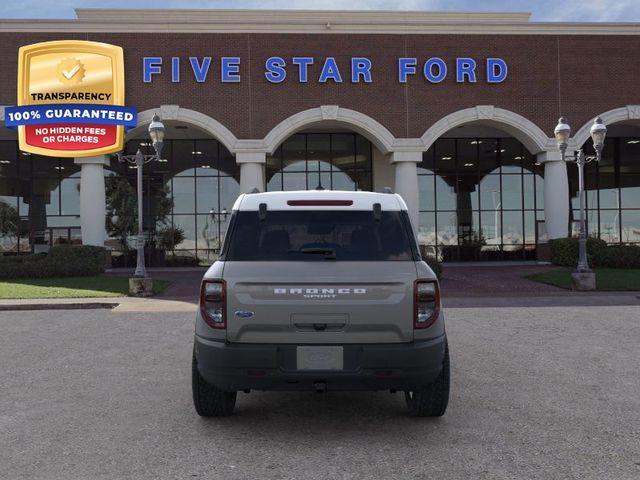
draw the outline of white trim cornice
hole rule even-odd
[[[331,122],[346,125],[352,130],[366,137],[385,155],[393,150],[395,138],[389,130],[373,118],[365,114],[335,105],[324,105],[319,107],[308,109],[297,113],[283,120],[270,131],[264,138],[264,143],[269,153],[273,153],[282,142],[293,134],[303,129],[322,122]]]
[[[158,108],[146,110],[138,113],[138,126],[127,132],[125,140],[133,138],[144,128],[150,123],[154,114],[160,112],[161,120],[175,120],[193,125],[205,131],[221,142],[232,154],[235,154],[237,139],[235,135],[226,127],[220,122],[205,114],[189,109],[180,107],[177,105],[162,105]]]
[[[426,130],[421,139],[427,150],[434,142],[448,131],[458,126],[474,122],[496,126],[519,140],[533,154],[553,148],[556,142],[547,136],[543,130],[526,118],[514,112],[491,105],[480,105],[460,110],[443,117]]]
[[[602,113],[598,115],[606,126],[616,123],[632,120],[640,121],[640,105],[628,105],[626,106],[610,110]],[[581,127],[571,139],[568,149],[579,150],[590,137],[590,130],[595,117],[593,117]]]

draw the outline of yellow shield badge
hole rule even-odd
[[[67,40],[38,43],[22,47],[19,50],[18,77],[18,106],[6,108],[5,114],[7,127],[18,127],[20,150],[43,155],[63,157],[83,157],[111,153],[122,150],[125,127],[135,127],[138,119],[135,110],[124,106],[125,92],[123,51],[121,47],[98,42]]]

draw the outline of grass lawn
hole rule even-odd
[[[640,269],[613,269],[599,268],[594,270],[596,273],[596,289],[600,291],[631,291],[640,290]],[[563,268],[555,270],[528,275],[526,278],[539,282],[556,286],[567,289],[571,289],[571,272],[575,269],[567,268]]]
[[[80,298],[103,297],[115,297],[128,295],[128,278],[102,275],[100,276],[53,278],[0,280],[0,299],[26,299],[49,298]],[[162,293],[171,282],[154,279],[154,293]]]

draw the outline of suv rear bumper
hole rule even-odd
[[[316,390],[319,384],[327,390],[403,390],[412,389],[433,381],[441,371],[445,351],[446,335],[433,339],[403,344],[354,344],[342,345],[344,350],[344,369],[339,371],[299,371],[296,366],[296,345],[286,344],[233,344],[195,336],[195,353],[199,372],[206,381],[225,391],[252,390]]]

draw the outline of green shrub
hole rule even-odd
[[[428,255],[423,257],[423,259],[429,266],[433,271],[439,280],[440,279],[442,278],[442,264],[435,257]]]
[[[184,230],[178,227],[168,227],[163,229],[158,232],[158,239],[157,244],[159,248],[165,251],[172,251],[178,245],[182,243],[185,239]]]
[[[605,241],[592,237],[588,237],[587,242],[587,255],[590,267],[621,268],[640,268],[640,246],[632,245],[607,245]],[[551,261],[555,264],[562,266],[575,267],[578,261],[578,238],[566,238],[551,240]]]
[[[593,261],[593,266],[599,267],[618,268],[640,268],[640,246],[634,245],[610,245],[594,254],[592,261]]]
[[[86,276],[93,276],[104,272],[106,250],[102,247],[70,245],[58,245],[51,248],[49,253],[45,253],[5,257],[0,257],[0,278],[34,278],[57,277]]]
[[[188,255],[169,255],[165,257],[165,266],[170,267],[192,267],[199,266],[200,260],[196,257]]]

